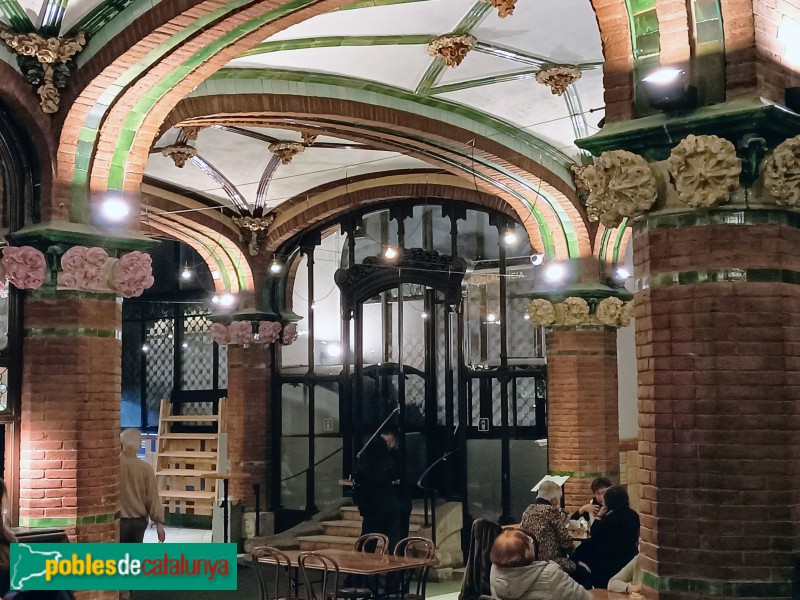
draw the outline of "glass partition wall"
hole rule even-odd
[[[282,247],[278,255],[285,258],[285,307],[300,317],[298,343],[282,348],[276,363],[274,417],[280,424],[280,468],[273,469],[275,509],[306,514],[330,506],[349,491],[337,481],[353,474],[357,454],[387,417],[399,428],[408,491],[414,499],[422,496],[422,486],[436,489],[439,496],[464,502],[468,515],[514,521],[531,500],[530,488],[546,471],[546,449],[536,442],[547,436],[543,331],[529,324],[525,312],[532,288],[531,247],[524,230],[508,215],[469,205],[429,200],[403,201],[355,213],[297,236]],[[455,452],[453,459],[441,462],[419,481],[426,470],[447,452]]]

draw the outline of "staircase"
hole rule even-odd
[[[356,506],[342,506],[340,510],[340,519],[331,521],[322,521],[323,534],[317,535],[301,536],[297,538],[301,550],[352,549],[357,539],[361,534],[362,518]],[[454,502],[437,505],[437,557],[440,561],[439,567],[463,566],[463,555],[461,549],[462,504]],[[431,529],[424,527],[424,507],[420,502],[413,505],[409,525],[409,535],[431,539]]]
[[[224,415],[225,399],[219,399],[217,414],[205,415],[192,414],[176,415],[172,413],[173,404],[166,400],[161,400],[155,474],[157,478],[159,494],[166,510],[173,514],[211,516],[218,493],[216,479],[206,479],[204,475],[221,473],[224,466]],[[196,426],[203,432],[173,432],[175,425],[184,431]],[[217,429],[211,434],[206,429]]]

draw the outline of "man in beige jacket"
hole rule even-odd
[[[122,447],[119,491],[121,518],[120,529],[120,543],[142,543],[149,519],[155,523],[159,542],[165,541],[164,520],[164,511],[159,495],[155,476],[152,466],[136,457],[141,444],[142,436],[138,429],[126,429],[120,436]]]

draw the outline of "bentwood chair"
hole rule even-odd
[[[320,552],[302,552],[298,557],[298,565],[302,581],[306,588],[306,599],[311,600],[338,600],[338,584],[340,575],[339,566],[334,559]],[[308,573],[313,570],[322,574],[322,579],[312,582]]]
[[[258,546],[252,550],[252,562],[259,582],[260,600],[278,600],[285,597],[291,597],[291,583],[290,579],[291,563],[287,555],[275,548],[266,546]],[[266,568],[274,569],[274,576],[270,582],[268,576],[265,572]],[[268,558],[275,562],[274,566],[259,562],[263,558]],[[285,595],[281,583],[284,578],[286,582],[286,590]]]
[[[384,555],[388,553],[389,545],[388,536],[378,533],[371,533],[360,536],[354,545],[354,551],[379,555]],[[363,599],[371,599],[377,595],[377,590],[366,586],[364,578],[365,577],[361,576],[356,579],[351,577],[351,581],[357,582],[356,586],[348,585],[338,590],[339,598],[350,600]]]
[[[431,564],[402,572],[401,592],[407,600],[425,600],[427,581]],[[398,542],[394,550],[395,555],[407,557],[420,558],[431,561],[435,558],[436,548],[432,540],[420,537],[408,537]],[[416,585],[412,591],[411,584],[415,579]]]

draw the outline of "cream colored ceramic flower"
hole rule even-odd
[[[742,167],[734,146],[729,140],[713,135],[689,135],[673,149],[667,162],[668,169],[674,180],[681,202],[693,207],[710,207],[726,203],[732,194],[739,186],[739,178]]]
[[[630,323],[633,317],[634,305],[634,300],[624,303],[622,310],[619,317],[619,327],[627,327]]]
[[[596,309],[595,315],[600,323],[608,326],[615,327],[619,326],[620,319],[623,309],[623,303],[619,298],[613,297],[608,297],[599,302]]]
[[[608,228],[618,226],[624,217],[634,217],[643,214],[652,207],[657,198],[656,181],[648,163],[643,157],[624,150],[616,150],[602,153],[593,168],[587,168],[583,173],[590,186],[590,194],[586,204],[590,218],[596,217]]]
[[[576,297],[569,297],[562,303],[563,311],[563,324],[568,326],[573,325],[578,325],[589,321],[589,308],[588,303],[584,299]]]
[[[548,326],[554,323],[556,318],[556,313],[555,308],[551,302],[545,299],[536,299],[529,303],[527,311],[531,321],[538,326]]]
[[[783,142],[777,146],[766,162],[764,172],[764,185],[766,189],[776,200],[779,205],[796,206],[800,205],[800,136],[796,136]]]

